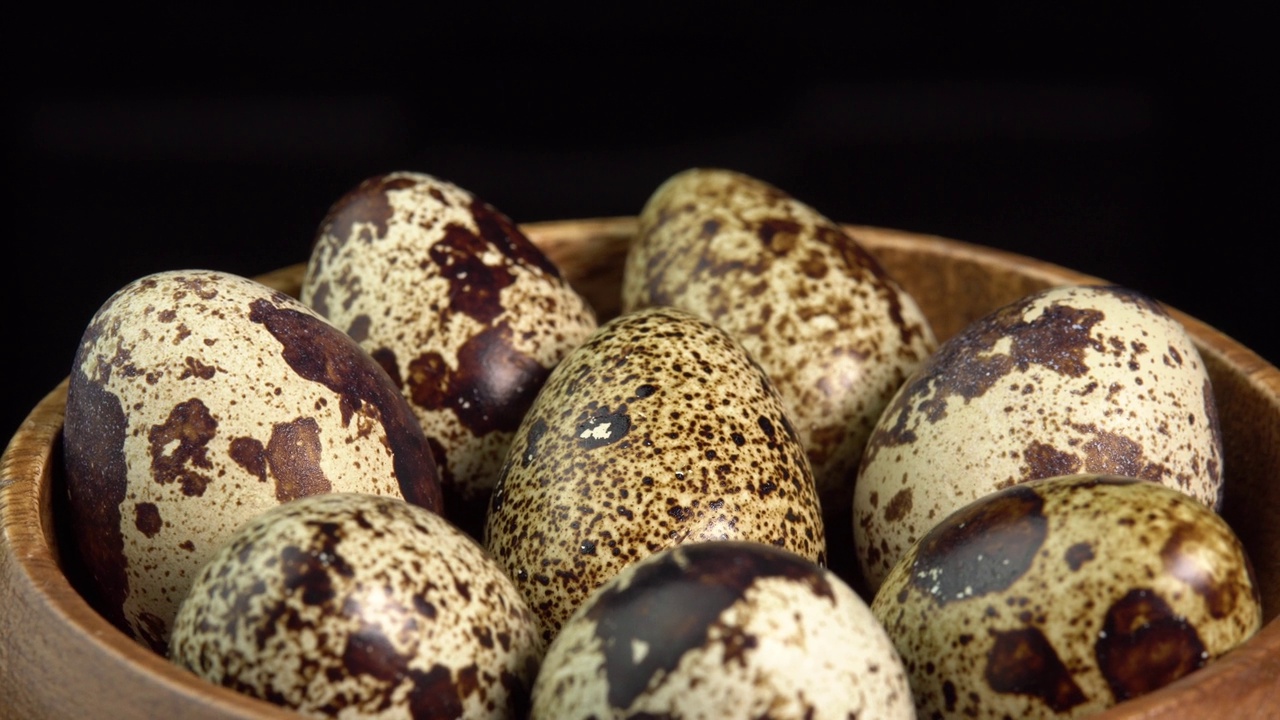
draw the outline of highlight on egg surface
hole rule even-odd
[[[892,645],[864,602],[835,574],[792,553],[759,543],[729,541],[681,545],[661,551],[627,568],[597,590],[566,623],[550,647],[533,688],[532,719],[556,719],[624,717],[821,719],[826,718],[915,718],[904,668]]]
[[[437,472],[427,440],[402,397],[374,361],[345,334],[293,298],[246,278],[209,270],[177,270],[148,275],[124,286],[104,303],[84,331],[69,378],[64,436],[69,517],[66,524],[86,569],[95,608],[129,636],[162,653],[175,611],[198,571],[239,525],[269,508],[309,494],[348,491],[394,496],[438,512],[442,504]]]
[[[478,718],[516,720],[526,716],[530,689],[545,649],[532,616],[508,578],[475,541],[436,514],[396,499],[355,493],[334,493],[300,499],[262,514],[239,530],[202,571],[178,613],[170,648],[171,660],[209,681],[315,717],[370,718]]]
[[[596,327],[595,313],[561,276],[559,270],[504,214],[463,188],[425,173],[395,172],[366,179],[334,204],[319,227],[301,290],[300,299],[348,333],[382,365],[408,401],[432,445],[442,476],[446,515],[477,538],[481,535],[487,501],[515,430],[553,366]]]
[[[1155,690],[1198,670],[1251,638],[1262,626],[1260,590],[1241,542],[1218,514],[1188,495],[1153,482],[1108,475],[1080,474],[1029,481],[988,495],[952,513],[914,544],[887,576],[870,606],[902,657],[921,717],[1079,717]]]
[[[549,639],[587,595],[627,565],[669,546],[698,541],[752,540],[780,547],[825,564],[826,544],[819,502],[809,464],[776,391],[736,340],[712,324],[678,309],[656,307],[629,313],[604,324],[553,371],[518,430],[490,504],[484,545],[515,580]]]
[[[1186,493],[1212,509],[1221,508],[1223,488],[1223,450],[1216,403],[1206,368],[1188,332],[1158,303],[1140,292],[1116,286],[1068,286],[1048,289],[1017,300],[977,320],[946,342],[905,382],[881,416],[862,458],[854,493],[855,546],[866,578],[874,590],[906,549],[951,512],[985,494],[1032,479],[1078,473],[1104,473],[1151,480]]]

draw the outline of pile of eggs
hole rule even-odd
[[[321,224],[298,299],[222,271],[178,270],[143,277],[115,293],[89,322],[71,370],[64,436],[71,529],[96,609],[131,637],[207,680],[316,717],[1078,717],[1161,687],[1227,653],[1261,628],[1260,595],[1242,545],[1222,519],[1222,446],[1211,383],[1187,334],[1156,302],[1127,288],[1057,287],[1004,306],[940,345],[916,303],[844,229],[775,187],[736,172],[694,168],[667,179],[646,202],[624,267],[620,315],[604,322],[510,219],[466,190],[426,174],[400,172],[368,179],[335,203]]]

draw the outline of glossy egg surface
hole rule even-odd
[[[828,518],[846,532],[856,463],[876,420],[896,389],[936,345],[932,330],[917,304],[845,230],[807,205],[766,182],[740,173],[714,168],[694,168],[671,177],[652,194],[639,216],[639,230],[624,264],[623,310],[656,305],[671,305],[702,316],[733,334],[767,373],[783,399],[811,463]]]
[[[162,652],[174,613],[199,569],[237,527],[260,512],[301,496],[338,491],[356,491],[400,497],[434,510],[441,508],[440,486],[430,448],[407,405],[381,369],[351,339],[291,297],[244,278],[221,272],[190,270],[159,273],[139,279],[114,294],[95,315],[84,334],[70,376],[64,437],[71,531],[90,578],[95,607],[129,635]]]
[[[431,442],[441,472],[448,517],[477,537],[482,531],[484,511],[515,429],[554,365],[596,327],[594,312],[561,276],[554,264],[501,212],[458,185],[422,173],[398,172],[369,178],[336,202],[320,225],[301,291],[301,299],[350,335],[383,366],[408,401]]]
[[[589,598],[553,641],[534,687],[533,718],[650,717],[712,720],[716,718],[914,718],[914,711],[905,673],[892,645],[864,602],[834,574],[789,552],[754,542],[691,543],[662,551],[628,567]]]
[[[171,660],[212,682],[317,717],[366,718],[522,718],[528,706],[528,695],[544,649],[532,616],[508,578],[475,541],[437,515],[394,498],[348,493],[307,497],[266,512],[239,531],[202,572],[178,614],[171,645]]]
[[[912,547],[888,576],[871,605],[904,660],[921,717],[1076,717],[1090,714],[1165,685],[1200,668],[1247,640],[1261,628],[1262,614],[1258,587],[1241,542],[1218,515],[1190,496],[1151,482],[1113,476],[1084,474],[1043,479],[1012,486],[967,505],[941,522]]]
[[[769,380],[731,336],[703,320],[675,308],[651,308],[621,316],[605,324],[555,369],[520,427],[491,502],[485,546],[506,567],[541,621],[548,640],[591,591],[629,564],[666,547],[702,540],[755,540],[788,549],[816,562],[825,559],[824,529],[814,482],[803,449]]]
[[[1223,478],[1221,433],[1211,382],[1199,354],[1185,329],[1154,300],[1134,290],[1112,286],[1069,286],[1045,290],[1009,304],[976,321],[945,343],[908,379],[881,417],[863,455],[854,495],[855,544],[868,582],[875,588],[906,549],[951,512],[989,492],[1033,479],[1076,473],[1114,474],[1158,482],[1187,493],[1215,510],[1222,504]]]

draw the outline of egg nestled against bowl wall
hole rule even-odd
[[[71,532],[91,579],[98,609],[126,633],[160,652],[164,649],[174,613],[198,570],[239,525],[266,509],[302,496],[335,491],[355,491],[399,497],[435,511],[442,505],[436,468],[427,441],[402,397],[374,361],[348,337],[294,299],[251,280],[220,272],[192,270],[157,273],[137,280],[114,294],[95,315],[83,335],[69,381],[64,439]]]
[[[1222,444],[1214,395],[1204,364],[1187,331],[1156,302],[1134,290],[1110,286],[1073,286],[1050,289],[1013,302],[976,321],[948,341],[908,379],[880,419],[863,457],[854,498],[856,548],[866,576],[874,589],[910,545],[951,512],[985,494],[1031,479],[1078,473],[1105,473],[1151,480],[1185,492],[1216,510],[1222,501]]]
[[[627,565],[664,548],[695,541],[752,540],[782,547],[813,561],[825,562],[825,536],[811,469],[775,389],[734,338],[707,322],[675,308],[651,308],[624,315],[605,324],[554,370],[518,430],[490,505],[485,545],[514,578],[549,639],[588,594]]]
[[[905,663],[921,717],[1080,717],[1151,692],[1201,668],[1251,638],[1263,624],[1258,582],[1240,540],[1217,514],[1190,496],[1155,483],[1113,476],[1084,474],[1035,480],[987,495],[948,516],[911,547],[887,576],[871,607],[887,630]]]
[[[369,178],[335,203],[320,226],[301,291],[302,300],[352,336],[381,364],[409,401],[432,445],[441,474],[448,517],[476,537],[482,533],[484,509],[515,429],[553,366],[597,326],[592,309],[561,277],[558,270],[505,215],[460,187],[422,173],[399,172]]]
[[[852,538],[850,514],[853,478],[862,449],[877,419],[894,391],[936,345],[932,330],[917,304],[848,233],[813,209],[763,181],[732,171],[698,168],[673,175],[654,192],[640,213],[638,234],[625,261],[623,291],[623,310],[667,304],[702,316],[730,332],[762,366],[781,395],[810,460],[822,499],[835,564]]]
[[[480,718],[499,720],[523,718],[544,647],[533,617],[509,579],[474,540],[437,515],[394,498],[348,493],[303,498],[263,513],[234,534],[200,574],[178,614],[172,639],[171,660],[211,682],[318,717],[367,718]]]

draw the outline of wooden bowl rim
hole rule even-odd
[[[127,664],[158,696],[169,692],[202,705],[211,715],[242,718],[297,718],[296,713],[202,680],[138,644],[105,620],[71,585],[59,565],[50,542],[52,536],[50,494],[54,450],[59,444],[68,386],[65,379],[36,405],[7,444],[0,468],[0,580],[13,580],[0,588],[0,599],[39,603],[43,619],[57,622],[75,634],[86,658]],[[1173,717],[1189,704],[1205,706],[1226,689],[1234,701],[1242,701],[1241,688],[1258,699],[1280,695],[1280,616],[1247,643],[1195,673],[1157,691],[1115,706],[1096,717],[1105,718]],[[863,225],[845,225],[846,229],[875,254],[882,248],[945,253],[983,264],[1012,267],[1053,284],[1106,283],[1102,279],[1022,255],[942,237]],[[1170,308],[1191,334],[1201,352],[1216,355],[1236,369],[1280,411],[1280,371],[1248,348],[1194,317]],[[636,225],[635,217],[610,217],[525,223],[520,226],[539,246],[597,236],[633,236]],[[275,288],[287,287],[305,263],[265,273],[256,279]],[[1272,687],[1257,687],[1258,681],[1242,682],[1246,678],[1271,678]],[[10,662],[23,659],[21,653],[5,647]],[[0,691],[9,686],[0,674]]]

